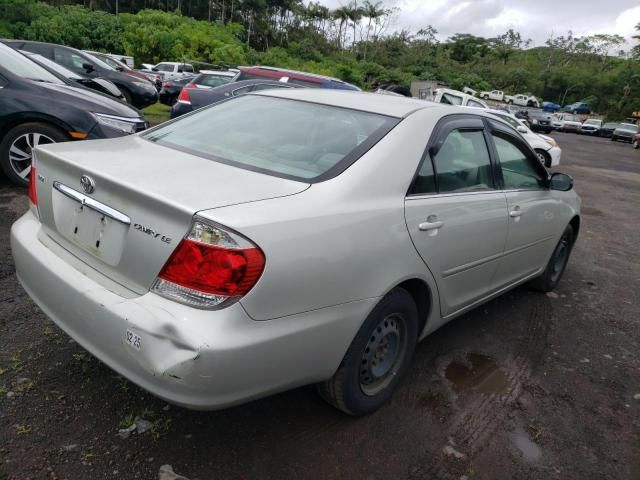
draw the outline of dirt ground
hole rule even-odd
[[[310,386],[225,411],[194,412],[168,405],[146,393],[94,359],[49,321],[22,290],[16,279],[8,239],[10,225],[27,207],[26,192],[0,181],[0,479],[154,479],[163,463],[190,479],[461,479],[640,479],[640,153],[625,144],[567,134],[553,134],[563,148],[561,171],[571,174],[583,201],[582,230],[563,280],[555,293],[543,295],[522,287],[446,325],[419,345],[411,370],[389,405],[370,417],[354,419],[333,410],[321,401]],[[121,439],[117,430],[130,425],[136,415],[151,422],[150,431]]]

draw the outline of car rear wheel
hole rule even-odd
[[[549,292],[556,288],[563,274],[569,259],[574,242],[574,232],[572,226],[568,225],[558,243],[542,275],[532,281],[531,285],[533,288],[542,292]]]
[[[551,166],[551,158],[549,154],[545,151],[540,149],[535,149],[535,152],[537,156],[540,161],[545,167],[550,168]]]
[[[32,152],[35,147],[51,143],[55,143],[69,140],[69,137],[62,131],[57,128],[47,124],[39,122],[32,122],[16,126],[7,133],[0,144],[0,166],[9,179],[16,184],[24,186],[28,184],[29,177],[31,170],[32,156]]]
[[[318,385],[318,391],[325,400],[336,408],[350,415],[358,416],[372,413],[388,401],[409,365],[417,342],[418,332],[418,315],[416,305],[411,295],[403,288],[396,288],[384,297],[369,315],[353,340],[338,369],[332,378]]]

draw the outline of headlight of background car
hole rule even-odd
[[[551,147],[555,147],[557,146],[557,142],[553,139],[551,138],[547,138],[549,139],[545,139],[546,143],[548,143]]]
[[[126,134],[131,134],[135,133],[136,129],[136,124],[142,120],[135,118],[118,117],[111,115],[95,113],[93,115],[97,122],[102,125],[112,129],[120,131]]]

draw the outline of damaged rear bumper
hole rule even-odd
[[[29,295],[51,319],[78,343],[110,367],[148,391],[174,404],[197,409],[221,408],[301,385],[325,380],[334,373],[361,323],[378,300],[373,298],[267,321],[253,321],[239,303],[218,311],[197,310],[168,300],[152,293],[141,295],[123,294],[122,289],[77,259],[42,233],[39,221],[30,211],[12,226],[11,244],[19,280]],[[129,340],[139,338],[139,346]]]

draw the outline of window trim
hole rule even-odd
[[[469,114],[450,114],[442,117],[436,124],[429,139],[416,169],[405,196],[406,199],[414,199],[427,197],[494,193],[503,190],[501,170],[498,175],[494,146],[487,131],[486,120],[484,116]],[[494,186],[491,190],[460,192],[439,192],[437,173],[433,159],[444,143],[447,137],[453,130],[482,131],[490,161],[492,177]],[[425,161],[430,161],[434,174],[435,192],[412,192],[418,179],[420,170]]]
[[[498,177],[500,188],[504,192],[527,191],[541,191],[549,189],[548,185],[550,177],[549,173],[537,157],[529,144],[525,142],[511,131],[512,127],[507,127],[491,119],[485,119],[486,129],[485,129],[491,151],[491,155],[495,158],[496,173]],[[504,179],[501,162],[493,138],[494,135],[500,137],[513,144],[524,153],[526,158],[535,165],[534,169],[537,169],[545,181],[545,186],[536,188],[505,188]]]

